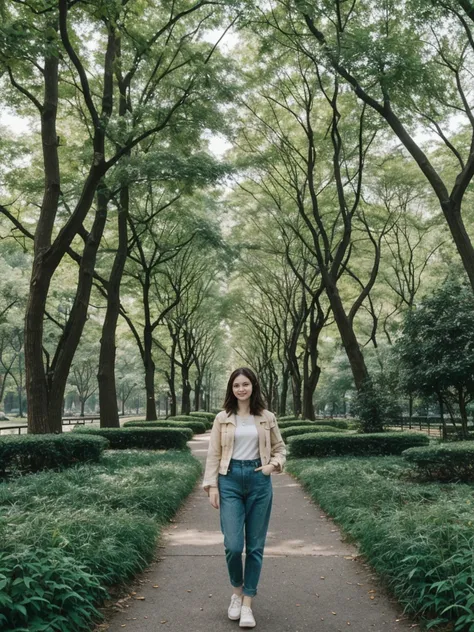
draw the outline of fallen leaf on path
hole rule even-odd
[[[145,600],[145,597],[143,596],[139,596],[134,599],[138,600]]]

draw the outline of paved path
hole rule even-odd
[[[313,504],[296,481],[286,474],[273,475],[274,501],[258,595],[254,601],[253,608],[259,632],[339,632],[346,629],[355,632],[393,632],[411,629],[415,626],[384,593],[366,565],[358,558],[356,549],[341,540],[340,532],[320,508]],[[223,632],[240,630],[238,623],[228,620],[226,613],[231,592],[226,569],[218,511],[211,507],[204,492],[198,486],[164,534],[158,553],[158,558],[130,591],[135,593],[121,603],[122,611],[117,613],[108,624],[100,627],[111,632],[127,631],[134,632]],[[200,460],[205,461],[209,437],[207,433],[190,442],[193,452]]]

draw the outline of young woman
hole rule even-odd
[[[265,409],[257,378],[253,371],[247,368],[239,368],[232,373],[228,382],[223,411],[217,415],[212,428],[203,484],[212,506],[220,511],[221,529],[224,535],[224,543],[227,566],[233,591],[227,617],[233,620],[239,620],[240,627],[255,627],[256,623],[252,610],[252,598],[256,595],[263,559],[263,553],[272,505],[272,492],[271,473],[281,472],[285,461],[286,450],[274,414]],[[243,570],[242,557],[244,545],[244,528],[246,551],[245,571]]]

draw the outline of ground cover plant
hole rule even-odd
[[[11,632],[73,632],[89,629],[92,620],[98,616],[95,606],[107,595],[103,587],[122,582],[142,569],[152,560],[161,526],[167,522],[190,492],[201,472],[201,464],[187,451],[152,452],[148,451],[125,450],[118,452],[106,452],[99,464],[85,464],[60,472],[45,472],[21,477],[0,484],[0,538],[2,545],[0,556],[0,629],[7,629]]]
[[[421,483],[410,478],[410,466],[402,457],[382,456],[369,458],[357,457],[337,457],[321,459],[290,459],[287,464],[287,471],[297,477],[319,505],[332,516],[348,535],[358,543],[361,552],[381,576],[408,612],[415,613],[423,618],[428,629],[438,624],[449,623],[455,632],[471,632],[474,628],[474,594],[472,564],[474,549],[474,484],[457,484]]]

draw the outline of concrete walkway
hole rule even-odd
[[[306,496],[298,483],[287,474],[273,475],[274,501],[258,595],[252,603],[258,630],[265,632],[336,632],[349,629],[355,632],[392,632],[412,629],[416,625],[402,614],[401,608],[384,594],[370,570],[357,556],[357,550],[341,540],[341,534],[329,518]],[[131,595],[119,603],[121,611],[99,629],[110,631],[151,632],[161,631],[178,632],[223,632],[240,630],[238,623],[227,619],[227,609],[231,593],[225,561],[218,511],[211,507],[204,492],[197,486],[173,522],[164,532],[156,561],[131,588]],[[193,453],[204,463],[209,439],[208,433],[190,442]]]

